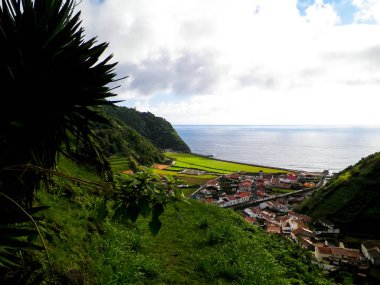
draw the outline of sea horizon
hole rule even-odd
[[[310,171],[322,171],[327,169],[333,172],[338,172],[357,162],[362,158],[380,150],[380,126],[374,125],[172,125],[188,145],[193,153],[211,155],[215,158],[245,163],[290,169]]]

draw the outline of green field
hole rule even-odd
[[[130,169],[129,164],[130,164],[130,160],[127,158],[125,157],[113,156],[109,158],[110,165],[113,172],[117,173],[123,171],[128,170]]]
[[[165,153],[166,156],[175,160],[175,164],[172,166],[164,170],[154,169],[154,172],[160,175],[173,176],[183,180],[186,184],[193,185],[199,185],[203,184],[207,181],[221,175],[236,172],[249,172],[256,173],[261,170],[267,173],[281,173],[286,171],[274,168],[270,168],[250,165],[240,163],[236,163],[217,160],[192,154],[180,153]],[[120,172],[129,169],[129,161],[127,158],[114,156],[110,158],[110,163],[111,167],[114,172]],[[202,175],[194,175],[177,173],[185,169],[192,169],[205,171],[206,173]]]
[[[219,174],[225,174],[233,172],[249,172],[256,173],[261,170],[267,173],[285,173],[286,171],[280,169],[249,165],[240,163],[227,162],[205,157],[200,156],[192,154],[182,153],[165,153],[166,156],[171,158],[175,160],[176,162],[174,166],[177,167],[197,169]],[[171,168],[167,169],[170,170]]]

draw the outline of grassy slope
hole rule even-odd
[[[38,200],[40,204],[52,206],[44,214],[44,231],[56,276],[60,283],[78,282],[88,284],[225,284],[233,283],[246,284],[329,284],[307,258],[307,253],[288,241],[266,234],[259,229],[251,226],[235,213],[231,211],[194,202],[177,204],[179,212],[172,206],[167,206],[162,217],[163,225],[161,232],[155,238],[150,235],[147,225],[147,220],[140,218],[135,225],[114,223],[104,216],[104,205],[96,193],[91,193],[91,188],[85,189],[61,179],[56,181],[56,185],[48,191],[42,190],[38,192]],[[63,159],[60,163],[59,168],[69,174],[96,181],[100,181],[92,170]]]
[[[362,160],[355,165],[342,171],[338,177],[332,180],[322,189],[314,194],[311,198],[300,205],[299,210],[307,213],[316,218],[327,218],[340,225],[348,233],[359,235],[365,235],[369,236],[380,237],[380,227],[374,227],[379,223],[380,213],[380,153],[376,153]]]

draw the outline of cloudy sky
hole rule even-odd
[[[380,0],[186,0],[83,0],[78,7],[82,10],[83,23],[87,35],[110,43],[109,51],[119,63],[117,70],[119,76],[131,76],[121,82],[122,87],[117,90],[119,99],[125,100],[121,105],[135,107],[141,111],[149,111],[168,120],[174,124],[297,124],[380,125]]]

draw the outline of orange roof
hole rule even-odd
[[[247,221],[250,223],[253,223],[254,221],[254,219],[250,217],[246,216],[245,219]]]
[[[300,227],[296,229],[291,232],[293,235],[297,236],[298,235],[303,231],[301,227]]]
[[[332,252],[332,251],[330,247],[317,247],[317,249],[320,253],[325,254],[330,254],[331,256]]]
[[[213,186],[215,185],[215,186],[219,184],[219,181],[215,179],[213,180],[206,181],[208,182],[205,184]]]
[[[334,248],[331,248],[333,256],[334,255],[345,256],[354,258],[358,258],[360,257],[360,253],[356,250],[352,249],[341,248],[337,247],[332,247]]]
[[[281,228],[279,226],[271,225],[267,227],[266,231],[269,233],[281,233]]]
[[[237,174],[228,174],[230,175],[225,175],[225,177],[231,179],[235,179],[239,178],[239,175]]]
[[[127,170],[119,172],[123,174],[128,174],[129,175],[134,173],[133,170]]]
[[[246,187],[251,187],[252,186],[252,182],[250,181],[244,181],[240,183],[239,182],[239,186]]]

